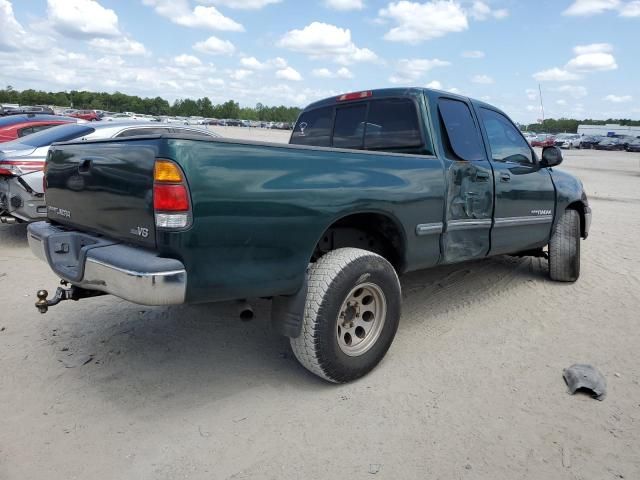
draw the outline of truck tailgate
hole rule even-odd
[[[112,238],[150,247],[155,247],[155,222],[153,204],[153,172],[158,142],[147,137],[143,139],[133,139],[103,142],[103,141],[54,145],[50,151],[46,167],[46,198],[48,217],[54,222],[106,235]]]

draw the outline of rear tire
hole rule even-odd
[[[307,370],[330,382],[345,383],[363,376],[373,369],[384,357],[394,338],[398,327],[401,309],[401,287],[395,270],[386,259],[369,251],[353,248],[341,248],[327,253],[309,268],[308,290],[301,334],[296,338],[291,338],[290,342],[294,355]]]
[[[558,222],[551,237],[549,244],[549,273],[552,280],[564,282],[574,282],[579,278],[580,272],[580,242],[581,238],[580,225],[580,217],[577,211],[573,210],[566,210]]]

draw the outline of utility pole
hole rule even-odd
[[[539,89],[539,93],[541,109],[542,119],[542,125],[544,129],[545,115],[544,110],[542,93],[541,89],[541,85],[540,84],[538,85]]]

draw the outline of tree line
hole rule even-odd
[[[170,104],[167,100],[160,97],[150,98],[143,98],[118,92],[112,93],[83,91],[55,92],[48,92],[30,89],[20,91],[8,86],[0,90],[0,103],[9,103],[23,105],[44,105],[67,106],[71,108],[81,109],[102,110],[120,113],[125,111],[129,111],[141,114],[179,116],[200,116],[210,118],[254,120],[281,122],[294,122],[301,111],[299,107],[273,106],[266,106],[260,103],[253,107],[240,107],[239,103],[232,100],[219,104],[215,104],[207,97],[196,99],[179,99]]]

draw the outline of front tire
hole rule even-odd
[[[566,210],[558,222],[551,237],[549,244],[549,273],[552,280],[564,282],[574,282],[579,278],[580,272],[580,242],[581,238],[580,225],[580,216],[576,210]]]
[[[328,381],[336,383],[345,383],[362,377],[374,368],[384,357],[394,338],[398,327],[401,309],[401,288],[396,272],[389,262],[375,253],[355,248],[342,248],[327,253],[309,268],[308,290],[301,334],[296,338],[291,338],[290,342],[294,355],[306,369]]]

